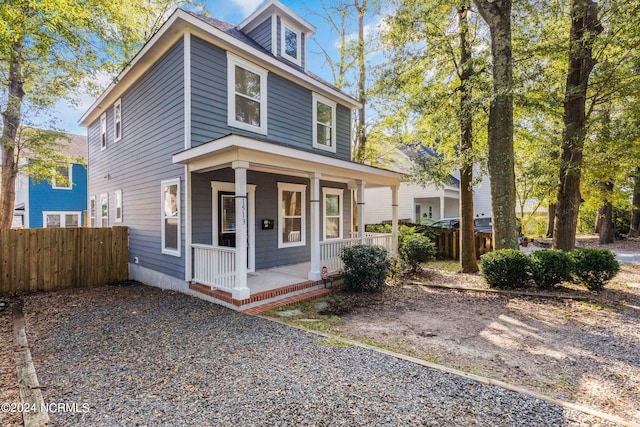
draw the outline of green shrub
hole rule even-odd
[[[404,239],[400,254],[411,270],[415,272],[420,270],[420,264],[434,259],[436,251],[434,243],[426,236],[419,234],[413,234]]]
[[[479,266],[482,274],[491,288],[514,288],[528,286],[531,275],[531,262],[528,256],[519,250],[509,249],[501,249],[485,254],[481,257]]]
[[[530,258],[532,270],[533,278],[537,286],[549,289],[562,282],[571,280],[573,268],[573,257],[567,252],[559,250],[541,250],[531,253]]]
[[[380,290],[384,285],[390,266],[390,262],[386,249],[378,246],[362,245],[357,245],[343,248],[341,255],[341,259],[344,265],[343,273],[345,282],[345,286],[347,290],[356,291],[365,291]]]
[[[576,249],[570,252],[574,262],[574,266],[573,275],[577,282],[582,284],[591,290],[598,290],[603,288],[606,283],[616,275],[620,268],[620,266],[614,255],[610,250],[602,249]]]
[[[379,233],[390,233],[392,232],[392,228],[391,224],[366,224],[365,226],[365,230],[366,232]]]

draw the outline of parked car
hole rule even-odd
[[[424,225],[428,225],[432,227],[443,228],[459,228],[459,223],[460,219],[458,218],[443,218],[429,223],[425,223]]]

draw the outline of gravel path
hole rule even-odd
[[[484,385],[452,375],[429,369],[366,349],[347,346],[256,317],[246,316],[191,297],[144,286],[130,286],[68,291],[24,297],[29,342],[46,404],[77,404],[76,411],[51,413],[52,424],[61,426],[182,425],[217,426],[354,425],[561,426],[609,426],[613,424],[539,400],[496,387]]]

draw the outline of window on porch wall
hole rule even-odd
[[[279,212],[279,247],[305,246],[305,198],[306,186],[301,185],[278,183],[279,197],[281,208]]]
[[[323,188],[324,210],[324,240],[337,239],[343,238],[342,225],[343,211],[342,206],[343,190],[331,188]]]

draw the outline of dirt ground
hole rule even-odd
[[[335,314],[334,332],[468,372],[501,380],[536,390],[562,399],[578,403],[640,423],[640,300],[640,267],[627,265],[601,292],[591,292],[570,283],[548,293],[573,296],[581,299],[549,298],[436,288],[429,285],[448,285],[489,289],[483,279],[476,275],[458,274],[454,263],[430,263],[423,272],[390,285],[380,294],[349,294],[338,292],[325,314]],[[640,241],[627,242],[621,250],[640,250]],[[580,246],[597,246],[583,238]]]

